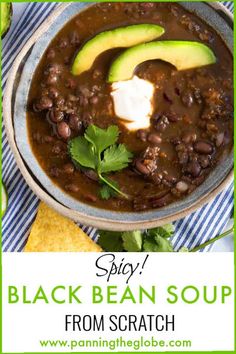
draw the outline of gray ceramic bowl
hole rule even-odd
[[[64,192],[53,183],[44,172],[40,166],[31,150],[27,133],[26,118],[26,106],[29,89],[34,72],[40,59],[48,45],[52,39],[68,20],[91,4],[83,3],[72,3],[66,5],[61,13],[51,20],[52,24],[35,43],[31,52],[26,60],[19,84],[16,92],[13,118],[14,122],[14,132],[16,145],[25,165],[27,165],[33,180],[38,185],[37,192],[40,198],[45,199],[40,193],[48,193],[48,199],[53,200],[53,205],[58,207],[59,210],[65,214],[70,216],[78,221],[100,227],[102,226],[111,229],[125,229],[146,228],[161,224],[165,221],[173,220],[192,211],[207,201],[221,190],[224,182],[228,177],[233,168],[233,153],[220,163],[201,186],[194,192],[186,198],[168,206],[160,209],[140,213],[134,212],[130,213],[109,211],[87,205],[76,200]],[[188,2],[183,2],[182,5],[189,10],[195,13],[215,29],[221,36],[230,50],[233,50],[233,43],[232,18],[219,6],[218,11],[208,3]]]

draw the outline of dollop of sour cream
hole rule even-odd
[[[123,124],[130,130],[135,130],[147,128],[150,126],[150,118],[153,111],[153,106],[152,102],[154,91],[154,87],[152,83],[146,80],[138,78],[136,75],[131,80],[123,81],[116,82],[112,84],[112,90],[111,95],[113,99],[114,105],[115,114],[123,120]]]

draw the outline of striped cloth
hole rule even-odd
[[[35,217],[39,200],[30,189],[18,169],[8,144],[4,127],[3,126],[2,143],[2,175],[3,181],[7,189],[9,197],[9,203],[7,211],[2,221],[2,241],[3,251],[14,252],[19,252],[23,250],[29,233],[30,228]],[[175,222],[176,231],[173,239],[173,243],[176,250],[183,246],[191,248],[202,243],[223,231],[224,228],[233,212],[233,184],[231,184],[212,202],[190,215],[182,219]],[[29,3],[20,19],[11,30],[3,41],[2,54],[2,80],[3,94],[9,70],[15,58],[31,35],[45,19],[57,5],[57,3],[36,3]],[[96,240],[96,230],[91,227],[82,226],[83,230],[93,239]],[[233,1],[223,3],[233,13]],[[203,251],[209,251],[211,247],[207,246]],[[19,6],[15,3],[14,6]]]

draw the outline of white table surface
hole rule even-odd
[[[216,252],[233,252],[234,250],[234,235],[232,234],[225,238],[216,242],[215,243],[212,248],[211,251]],[[28,3],[13,3],[13,17],[11,29],[12,29],[17,22]],[[232,227],[233,222],[231,219],[228,224],[226,226],[225,230],[227,230],[231,227]],[[10,34],[11,30],[10,30],[7,35],[4,39],[4,41],[7,40],[8,35]]]

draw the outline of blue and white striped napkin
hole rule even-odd
[[[9,197],[9,203],[7,211],[2,222],[2,244],[4,252],[19,252],[23,250],[33,221],[35,217],[39,200],[29,188],[21,174],[17,166],[8,144],[4,127],[3,126],[2,143],[2,177],[7,189]],[[233,212],[233,182],[212,202],[190,215],[175,222],[176,231],[173,240],[174,246],[176,250],[183,246],[191,248],[208,240],[223,231],[224,228]],[[3,94],[9,70],[15,58],[23,46],[33,33],[57,5],[57,3],[39,2],[28,3],[23,14],[17,23],[12,25],[11,30],[4,39],[2,49],[2,78]],[[83,230],[93,239],[96,239],[96,230],[91,227],[82,226]],[[233,1],[223,3],[233,13]],[[207,246],[203,251],[209,251],[211,247]],[[14,2],[15,7],[21,5]]]

